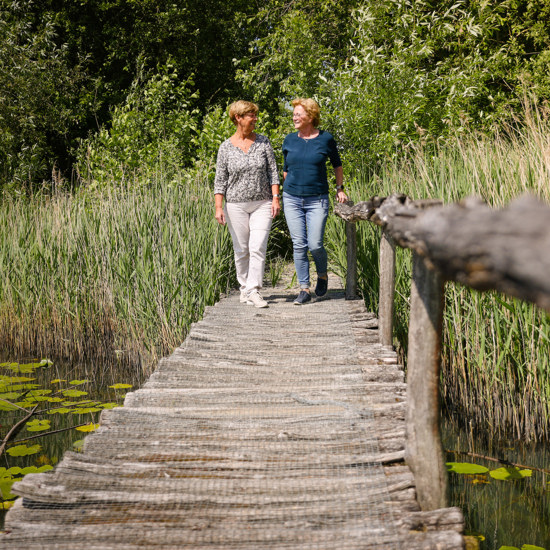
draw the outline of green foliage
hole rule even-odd
[[[452,462],[446,463],[447,471],[459,474],[473,475],[484,474],[489,471],[487,467],[475,464],[469,463],[458,463]]]
[[[532,470],[528,469],[520,469],[516,467],[503,467],[490,471],[489,474],[494,479],[507,481],[510,480],[522,480],[532,475]]]
[[[136,80],[123,106],[115,107],[109,128],[102,128],[97,134],[81,144],[79,152],[79,171],[92,186],[101,182],[122,181],[136,171],[144,171],[167,167],[173,170],[181,170],[184,166],[189,165],[194,152],[192,146],[197,130],[197,120],[198,112],[192,106],[196,96],[190,91],[191,81],[180,83],[175,68],[171,65],[162,68],[143,83],[140,79]]]
[[[43,448],[39,445],[28,446],[26,445],[18,445],[7,449],[7,454],[14,457],[18,457],[32,455],[38,453]]]
[[[9,185],[12,190],[30,189],[43,178],[50,179],[53,167],[68,168],[67,160],[74,142],[72,137],[83,120],[83,106],[80,102],[79,97],[85,78],[79,65],[70,66],[68,50],[59,43],[53,17],[47,16],[37,21],[28,13],[34,3],[29,0],[18,2],[1,0],[0,9],[0,187]]]
[[[99,192],[88,191],[73,195],[58,195],[53,198],[37,197],[31,201],[14,199],[0,203],[0,217],[11,220],[10,224],[0,228],[0,333],[5,349],[27,354],[38,343],[51,354],[94,357],[96,361],[149,366],[180,343],[190,324],[200,318],[204,307],[215,302],[234,277],[233,256],[229,233],[214,220],[212,191],[205,176],[197,175],[173,182],[162,179],[141,181]]]
[[[243,84],[245,92],[256,97],[270,113],[278,114],[277,106],[296,96],[312,96],[316,94],[322,79],[331,78],[338,60],[344,60],[349,36],[348,23],[350,11],[359,3],[353,0],[335,1],[308,0],[297,5],[283,0],[275,0],[265,4],[252,21],[256,21],[267,30],[266,34],[255,39],[249,44],[249,55],[236,60],[237,69],[237,77]]]
[[[62,450],[70,446],[78,431],[83,432],[91,432],[98,428],[98,424],[94,423],[101,411],[120,406],[122,398],[109,390],[105,396],[108,400],[76,400],[66,401],[66,396],[79,397],[84,393],[74,389],[71,385],[80,385],[89,381],[82,379],[74,379],[67,388],[60,379],[52,379],[59,366],[54,366],[52,361],[45,359],[28,363],[9,362],[0,364],[0,371],[5,372],[19,372],[32,370],[34,379],[7,374],[0,375],[0,389],[5,392],[0,398],[4,404],[13,404],[11,408],[0,408],[0,424],[3,428],[4,434],[0,438],[5,438],[7,433],[32,411],[33,417],[24,424],[27,433],[19,433],[19,439],[7,441],[6,454],[2,458],[10,467],[0,467],[0,509],[8,509],[16,496],[11,490],[13,484],[29,473],[39,473],[51,470],[57,461],[55,449],[63,435],[69,435],[69,441]],[[28,445],[26,441],[40,438],[41,443]],[[29,381],[41,382],[36,384],[21,384]],[[93,392],[98,393],[100,388],[96,386]],[[123,387],[131,387],[131,385],[119,383]],[[48,386],[56,386],[54,391]],[[117,402],[112,401],[113,395]],[[74,364],[69,369],[74,370]],[[44,419],[45,414],[50,416]]]

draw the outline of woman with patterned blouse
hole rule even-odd
[[[237,276],[240,287],[240,302],[257,307],[267,307],[268,303],[262,297],[259,292],[262,287],[268,238],[273,218],[280,213],[279,192],[279,181],[274,151],[267,137],[254,132],[257,120],[258,106],[251,102],[239,100],[229,106],[229,116],[236,127],[235,133],[221,144],[218,153],[214,188],[215,198],[215,219],[222,225],[227,224],[232,238]]]

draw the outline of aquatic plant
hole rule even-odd
[[[442,393],[445,409],[449,414],[494,437],[512,436],[529,440],[549,440],[550,430],[550,315],[534,306],[490,291],[482,294],[454,283],[447,283],[442,363]],[[355,173],[352,167],[347,179],[350,198],[358,202],[374,196],[386,196],[398,192],[414,198],[440,198],[447,202],[454,202],[470,195],[482,196],[491,206],[502,207],[522,193],[531,193],[550,204],[550,122],[544,112],[531,110],[526,106],[525,121],[504,133],[489,137],[472,134],[459,136],[455,139],[430,148],[418,144],[403,150],[401,160],[390,160],[380,168]],[[369,309],[378,311],[379,229],[366,222],[357,223],[359,289]],[[397,264],[395,311],[395,343],[406,361],[409,287],[411,271],[409,251],[397,249]],[[330,216],[327,226],[327,238],[334,269],[343,277],[346,269],[344,223],[339,219]]]
[[[65,450],[76,444],[75,451],[81,446],[76,437],[82,437],[77,432],[91,432],[100,425],[96,422],[101,411],[120,406],[125,395],[118,390],[131,388],[132,384],[118,383],[111,385],[109,390],[100,392],[100,388],[94,387],[91,392],[106,399],[90,399],[88,391],[75,388],[91,386],[91,381],[86,379],[69,380],[54,378],[58,373],[50,359],[26,363],[10,362],[0,363],[0,423],[2,427],[2,440],[0,444],[0,455],[6,466],[0,468],[0,510],[6,510],[13,505],[16,495],[11,493],[11,485],[29,473],[39,473],[51,470]],[[61,435],[68,436],[60,440]],[[38,438],[41,443],[34,443]]]

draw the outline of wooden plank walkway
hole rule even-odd
[[[162,361],[143,388],[127,395],[124,407],[102,412],[100,429],[86,438],[83,454],[68,451],[53,473],[28,475],[13,488],[21,496],[6,517],[6,534],[0,537],[0,548],[81,549],[193,548],[232,549],[455,549],[464,548],[462,512],[455,508],[419,513],[412,474],[404,462],[406,389],[395,352],[378,345],[377,319],[364,308],[362,301],[345,301],[342,289],[331,289],[327,297],[300,307],[291,304],[296,291],[280,287],[263,292],[271,307],[261,310],[241,304],[234,293],[206,311],[203,320],[194,325],[183,345]]]

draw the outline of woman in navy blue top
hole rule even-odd
[[[329,206],[327,170],[326,164],[329,160],[335,172],[336,186],[336,198],[338,202],[346,202],[348,198],[343,190],[343,172],[342,165],[334,138],[330,133],[319,129],[320,113],[319,105],[312,99],[299,98],[293,101],[293,122],[297,132],[287,135],[283,143],[284,169],[283,207],[293,244],[294,261],[298,280],[300,285],[300,293],[293,303],[300,305],[311,300],[308,249],[312,256],[317,270],[317,281],[315,292],[317,296],[325,295],[328,288],[327,263],[327,253],[324,244],[324,234]]]

